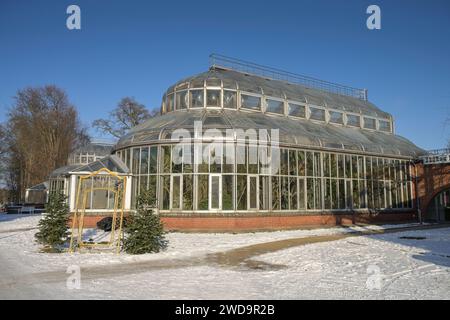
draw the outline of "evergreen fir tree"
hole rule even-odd
[[[56,252],[60,252],[67,239],[69,232],[68,224],[69,220],[69,209],[66,200],[66,196],[58,191],[50,194],[48,203],[45,208],[45,216],[40,220],[38,225],[39,229],[35,236],[37,242],[49,247]]]
[[[163,225],[160,219],[159,215],[154,214],[152,207],[154,203],[154,194],[153,190],[141,190],[141,192],[137,199],[137,209],[135,213],[132,213],[127,221],[127,225],[125,230],[126,234],[125,238],[123,241],[123,248],[127,253],[134,254],[140,254],[158,252],[167,246],[167,242],[164,237]]]

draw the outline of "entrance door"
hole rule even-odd
[[[258,176],[256,175],[248,175],[247,178],[247,189],[248,195],[247,193],[248,205],[248,209],[251,210],[257,210],[258,208],[258,198],[259,193],[258,182]]]
[[[209,210],[221,210],[222,204],[222,176],[219,174],[210,174],[209,179]]]
[[[171,178],[170,194],[171,202],[171,210],[180,210],[182,207],[182,189],[183,191],[182,184],[182,175],[172,175]]]

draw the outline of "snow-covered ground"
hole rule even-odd
[[[450,228],[409,231],[367,236],[347,237],[334,241],[308,244],[252,256],[248,259],[264,264],[265,268],[252,268],[250,264],[223,263],[211,258],[246,246],[288,239],[344,235],[356,231],[389,229],[400,225],[247,233],[238,234],[168,233],[169,246],[164,252],[137,256],[124,254],[98,253],[53,254],[40,252],[40,247],[33,241],[40,216],[14,216],[0,215],[0,298],[61,298],[76,299],[81,298],[96,299],[119,298],[169,299],[339,299],[450,299]],[[67,279],[73,279],[66,269],[78,267],[81,271],[81,289],[75,289],[67,285]],[[405,236],[426,237],[422,240],[400,239]]]

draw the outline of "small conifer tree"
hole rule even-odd
[[[60,192],[55,192],[50,194],[48,203],[46,204],[45,211],[45,216],[38,223],[39,230],[35,235],[37,242],[40,243],[56,252],[60,252],[67,239],[69,232],[68,224],[69,218],[69,209],[66,200],[66,196]]]
[[[163,225],[160,219],[159,215],[154,214],[153,210],[155,199],[153,190],[141,190],[140,194],[137,199],[137,205],[136,212],[132,213],[127,220],[125,231],[126,235],[123,241],[123,248],[127,253],[134,254],[140,254],[158,252],[167,246],[167,242],[164,237]]]

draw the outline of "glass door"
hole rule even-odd
[[[182,189],[182,175],[172,175],[171,178],[170,195],[171,201],[170,199],[171,205],[171,210],[180,210],[181,208],[182,194],[183,187]]]
[[[258,208],[258,198],[259,193],[258,182],[258,176],[256,175],[248,175],[247,179],[247,183],[248,189],[247,187],[248,196],[247,194],[248,204],[248,209],[251,210],[257,210]]]
[[[209,210],[221,210],[222,202],[222,176],[219,174],[210,174],[209,179]]]

